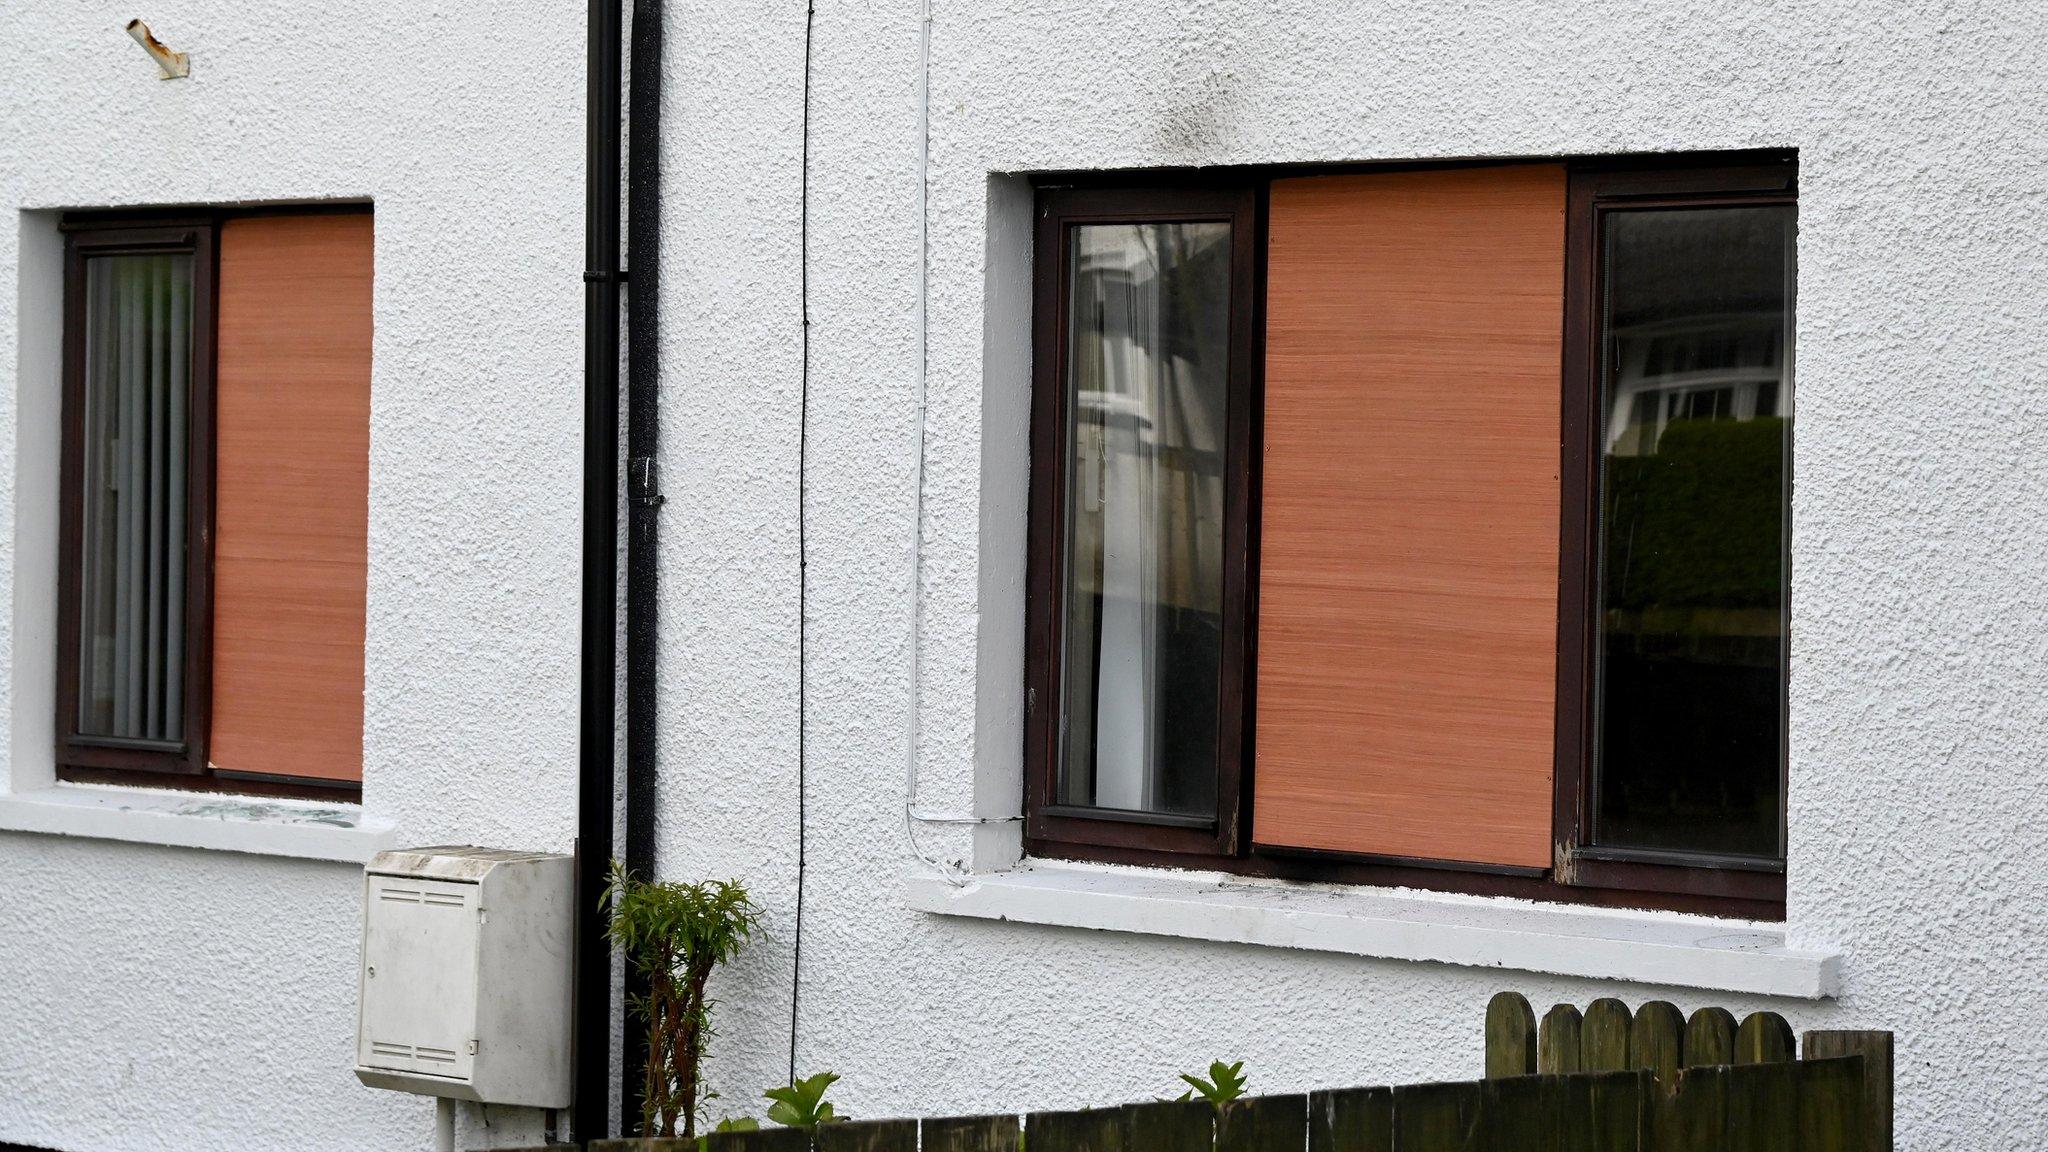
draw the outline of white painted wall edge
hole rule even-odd
[[[912,909],[935,914],[1343,953],[1365,957],[1422,961],[1814,1000],[1835,995],[1840,960],[1837,954],[1791,949],[1781,925],[1677,915],[1562,906],[1396,889],[1349,888],[1198,873],[1039,862],[1013,871],[980,874],[960,888],[926,871],[913,872],[906,880],[906,898]]]
[[[0,796],[0,831],[28,832],[360,864],[394,843],[395,827],[391,822],[366,818],[358,805],[58,784],[53,787]]]

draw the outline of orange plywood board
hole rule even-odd
[[[224,223],[219,236],[213,647],[209,760],[216,768],[349,781],[360,780],[362,767],[368,456],[372,319],[372,218],[366,214],[249,217]]]
[[[1565,172],[1555,165],[1285,179],[1272,187],[1260,549],[1254,841],[1368,855],[1534,867],[1550,865],[1558,588],[1560,411]]]

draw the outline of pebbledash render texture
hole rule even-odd
[[[931,3],[928,109],[920,109],[922,0],[817,4],[810,67],[808,268],[800,264],[805,5],[668,2],[665,62],[659,856],[672,877],[739,876],[765,907],[764,934],[720,977],[709,1085],[737,1112],[787,1075],[797,843],[799,275],[810,291],[805,910],[797,1067],[838,1072],[843,1113],[937,1115],[1105,1104],[1168,1094],[1178,1072],[1242,1058],[1254,1092],[1477,1075],[1482,1005],[1506,987],[1542,1006],[1609,996],[1783,1011],[1795,1027],[1895,1029],[1901,1149],[2028,1148],[2048,1126],[2048,1041],[2010,1022],[2048,970],[2035,938],[2047,903],[2048,561],[2047,325],[2034,298],[2048,251],[2048,9],[2022,5],[1452,3],[1273,5],[1251,0]],[[1799,169],[1786,950],[1830,957],[1829,996],[1763,994],[1520,970],[1510,945],[1495,966],[1302,947],[1146,906],[1105,930],[943,914],[904,830],[906,762],[916,755],[923,811],[1014,813],[1020,791],[1033,172],[1745,149],[1796,149]],[[295,9],[196,0],[146,15],[192,76],[163,82],[110,14],[22,4],[0,13],[3,121],[0,292],[0,698],[8,728],[0,860],[0,1141],[54,1148],[417,1148],[434,1132],[427,1100],[360,1087],[352,1073],[362,860],[379,842],[567,850],[574,835],[585,37],[581,6],[524,3],[494,12],[346,0]],[[261,836],[138,831],[145,817],[86,825],[45,817],[53,683],[60,212],[80,208],[340,200],[374,202],[376,234],[363,807],[305,851],[268,816]],[[920,825],[920,849],[990,876],[1017,863],[1014,825]],[[543,1113],[462,1105],[460,1147],[538,1143]],[[1120,901],[1160,883],[1107,873]],[[161,820],[240,820],[218,808]]]

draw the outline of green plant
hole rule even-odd
[[[840,1077],[828,1070],[781,1087],[767,1089],[763,1097],[771,1102],[767,1115],[771,1121],[787,1127],[813,1129],[822,1124],[844,1119],[835,1115],[833,1105],[824,1099],[825,1091]]]
[[[1209,1067],[1209,1080],[1190,1074],[1181,1074],[1180,1078],[1191,1087],[1177,1099],[1181,1101],[1191,1100],[1197,1095],[1214,1106],[1220,1107],[1243,1096],[1246,1079],[1241,1073],[1243,1061],[1227,1065],[1215,1060]]]
[[[642,880],[614,861],[601,907],[610,910],[606,937],[647,980],[647,993],[633,998],[631,1006],[645,1028],[647,1054],[641,1122],[642,1135],[674,1137],[679,1119],[685,1139],[694,1136],[700,1106],[701,1067],[706,1045],[712,1034],[707,983],[714,967],[730,959],[758,926],[758,912],[743,886],[733,880],[691,884]]]
[[[717,1133],[755,1132],[760,1129],[759,1122],[752,1117],[725,1117],[718,1121],[711,1131]],[[697,1136],[695,1147],[697,1152],[709,1152],[710,1140],[708,1136]]]

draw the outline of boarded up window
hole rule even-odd
[[[216,769],[350,781],[360,780],[362,763],[368,450],[372,316],[372,219],[369,215],[254,216],[227,221],[219,232],[219,271],[211,762]]]
[[[1276,180],[1271,195],[1259,600],[1254,839],[1258,845],[1533,868],[1550,865],[1558,587],[1560,398],[1565,182],[1562,166],[1530,166]]]

